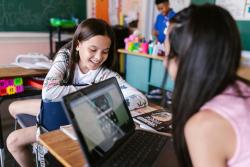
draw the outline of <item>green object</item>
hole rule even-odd
[[[151,59],[140,56],[138,56],[127,54],[126,57],[126,81],[134,87],[144,92],[148,92],[148,84],[150,72],[150,60]]]
[[[51,18],[50,21],[50,25],[54,27],[57,27],[70,28],[77,26],[77,22],[75,20],[71,19],[72,20],[67,19],[53,18]]]
[[[132,53],[130,54],[126,54],[126,80],[129,84],[138,89],[144,92],[148,92],[150,86],[161,88],[164,76],[165,70],[163,65],[163,61],[151,58],[146,58],[148,57],[133,55]],[[172,91],[174,88],[174,81],[169,77],[166,84],[165,83],[164,89],[167,90]]]
[[[50,25],[56,27],[62,26],[61,25],[61,20],[58,18],[51,18],[50,21]]]
[[[165,70],[164,66],[163,65],[163,61],[154,59],[152,59],[152,61],[150,73],[150,78],[149,83],[152,87],[153,86],[161,88],[164,76]],[[168,76],[167,83],[165,84],[164,89],[166,90],[173,91],[174,87],[174,81],[170,78],[169,74]]]
[[[242,49],[246,50],[250,50],[250,21],[237,21],[237,25],[239,29],[240,33],[241,40],[242,44]],[[206,3],[208,3],[215,4],[216,0],[191,0],[192,3],[200,5]]]
[[[14,81],[14,85],[17,86],[23,85],[23,79],[19,77],[20,78],[15,78]]]
[[[48,32],[49,19],[53,17],[58,18],[70,18],[74,16],[80,20],[86,19],[86,10],[87,12],[86,4],[87,0],[34,0],[4,0],[4,3],[1,3],[0,18],[0,31],[21,31]]]

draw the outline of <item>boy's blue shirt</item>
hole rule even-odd
[[[159,14],[157,17],[154,27],[155,30],[158,31],[158,35],[157,38],[160,43],[163,43],[165,39],[164,29],[166,28],[166,22],[170,20],[171,18],[175,16],[175,13],[171,8],[166,16],[162,14]]]

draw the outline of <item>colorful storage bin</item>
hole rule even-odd
[[[23,80],[21,77],[17,77],[19,78],[14,78],[0,79],[0,96],[10,95],[20,93],[24,91]]]

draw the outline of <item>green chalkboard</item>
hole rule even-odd
[[[68,19],[73,16],[82,20],[86,18],[86,0],[0,0],[0,31],[48,31],[49,18],[54,17],[66,18]]]
[[[242,46],[244,50],[250,50],[250,21],[237,21],[237,23],[240,33],[241,38]],[[209,3],[215,4],[215,1],[217,0],[191,0],[192,3],[200,5],[200,4]]]
[[[215,2],[215,0],[191,0],[191,2],[198,5],[206,3],[210,3],[214,4]]]

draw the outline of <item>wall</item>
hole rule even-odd
[[[237,23],[240,33],[242,45],[242,48],[245,50],[250,50],[250,21],[237,21]],[[192,3],[197,4],[210,3],[214,4],[215,2],[215,0],[192,0]]]
[[[0,64],[8,64],[14,62],[15,58],[18,54],[25,54],[34,52],[38,53],[42,53],[46,55],[48,55],[49,51],[49,37],[48,33],[8,33],[4,32],[6,33],[0,33]]]

